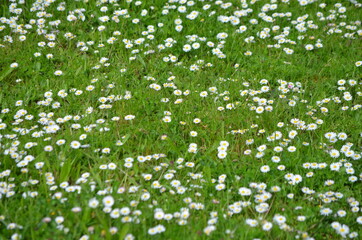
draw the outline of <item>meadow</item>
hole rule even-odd
[[[361,25],[362,3],[356,0],[78,0],[3,0],[0,4],[0,239],[92,240],[105,239],[174,239],[178,240],[215,239],[220,240],[267,239],[361,239],[362,230],[362,167],[361,163],[362,145],[362,29]]]

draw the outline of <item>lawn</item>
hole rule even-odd
[[[362,167],[361,163],[362,145],[362,2],[355,0],[215,0],[2,0],[0,7],[0,239],[90,240],[107,239],[177,239],[238,239],[360,239],[362,234]]]

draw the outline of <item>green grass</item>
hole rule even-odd
[[[220,1],[125,1],[89,1],[44,2],[40,1],[5,1],[0,7],[0,239],[267,239],[323,239],[360,238],[362,219],[359,204],[361,200],[362,103],[361,46],[361,4],[354,1],[310,1],[305,7],[302,1],[230,1],[231,7]],[[221,23],[220,16],[239,15],[240,24]],[[182,50],[192,37],[201,45],[188,52]],[[218,154],[218,148],[225,140],[228,144],[225,159]],[[114,198],[114,204],[107,209],[102,201],[107,196]],[[301,181],[292,182],[286,179],[287,174],[300,175]],[[250,188],[251,194],[244,196],[238,192],[241,187]],[[176,31],[175,19],[182,19],[182,32]],[[200,14],[192,21],[186,16],[196,10]],[[114,211],[127,208],[131,211],[117,216]],[[167,216],[160,220],[154,214],[161,210]],[[262,20],[262,12],[275,20],[269,22]],[[166,230],[152,234],[152,229],[157,226]],[[228,33],[226,39],[217,39],[218,33]],[[268,31],[269,36],[260,39],[260,31]],[[187,6],[187,13],[178,12],[179,6]],[[100,204],[94,208],[89,205],[95,198]],[[242,25],[248,29],[241,34],[236,31]],[[326,137],[326,133],[336,133],[332,141]],[[170,37],[174,41],[170,47],[164,46]],[[323,216],[322,209],[331,209],[331,213]],[[217,47],[225,56],[212,53]],[[256,220],[257,226],[248,225],[250,219]],[[103,15],[110,18],[108,22],[100,22]],[[101,169],[114,163],[116,169]],[[67,20],[73,13],[78,19],[74,21]],[[246,43],[245,38],[254,37],[254,42]],[[133,47],[126,48],[127,40],[133,42]],[[306,44],[312,44],[314,49],[308,52]],[[165,61],[166,57],[177,57],[175,61]],[[142,44],[135,44],[139,38],[145,38]],[[340,156],[332,158],[333,148]],[[22,13],[14,13],[15,8],[22,8]],[[257,19],[259,24],[251,24],[250,19]],[[305,31],[297,31],[302,24],[306,27]],[[339,163],[339,171],[330,170]],[[269,139],[279,134],[283,136],[274,140]],[[141,16],[142,10],[148,10],[147,15]],[[26,41],[20,41],[19,36],[26,36]],[[292,49],[294,54],[286,54],[287,49]],[[54,73],[58,70],[63,71],[59,77]],[[135,116],[132,120],[124,119],[129,115]],[[145,192],[150,194],[149,199],[144,199]],[[268,3],[273,8],[265,12]],[[281,214],[286,220],[276,220]],[[265,110],[257,114],[261,105]],[[297,136],[289,136],[295,129]],[[148,181],[144,174],[152,174]],[[109,11],[100,11],[105,5]],[[171,122],[163,121],[169,115]],[[344,132],[347,138],[337,136]],[[200,96],[206,90],[207,97]],[[140,23],[131,23],[138,18]],[[65,38],[70,33],[75,37]],[[263,167],[271,169],[265,173]],[[269,112],[266,106],[273,106]],[[190,136],[196,130],[197,136]]]

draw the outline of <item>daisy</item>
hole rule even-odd
[[[64,73],[60,70],[56,70],[54,73],[54,75],[59,76],[60,76]]]
[[[72,141],[70,145],[73,149],[77,149],[80,148],[81,145],[80,142],[76,141]]]
[[[260,114],[264,111],[264,107],[260,106],[256,108],[256,113]]]
[[[110,214],[111,219],[112,218],[116,218],[115,219],[120,217],[120,210],[117,208],[116,208],[112,210]]]
[[[238,191],[241,196],[247,196],[251,195],[251,190],[247,188],[243,187],[240,187]]]
[[[207,97],[208,95],[207,91],[202,91],[200,94],[201,97]]]
[[[333,211],[329,208],[323,208],[320,210],[320,214],[326,216],[330,215],[332,212]]]
[[[15,62],[11,64],[10,67],[13,68],[17,68],[19,66],[18,63]]]
[[[265,165],[261,167],[260,170],[261,172],[266,173],[270,171],[270,167],[267,165]]]
[[[136,117],[133,115],[127,115],[127,117],[126,115],[124,119],[127,120],[132,120]]]
[[[307,44],[305,47],[306,50],[310,51],[314,49],[314,46],[311,44]]]
[[[265,231],[270,231],[272,229],[273,225],[272,223],[268,222],[267,222],[262,225],[262,229]]]
[[[215,187],[217,191],[221,191],[221,190],[225,189],[225,184],[220,183],[222,184],[217,184]]]
[[[217,155],[219,159],[223,159],[226,158],[227,154],[227,152],[222,151],[218,152],[218,155]]]
[[[94,198],[93,198],[89,200],[88,206],[92,208],[96,208],[98,206],[99,202],[99,201]]]

